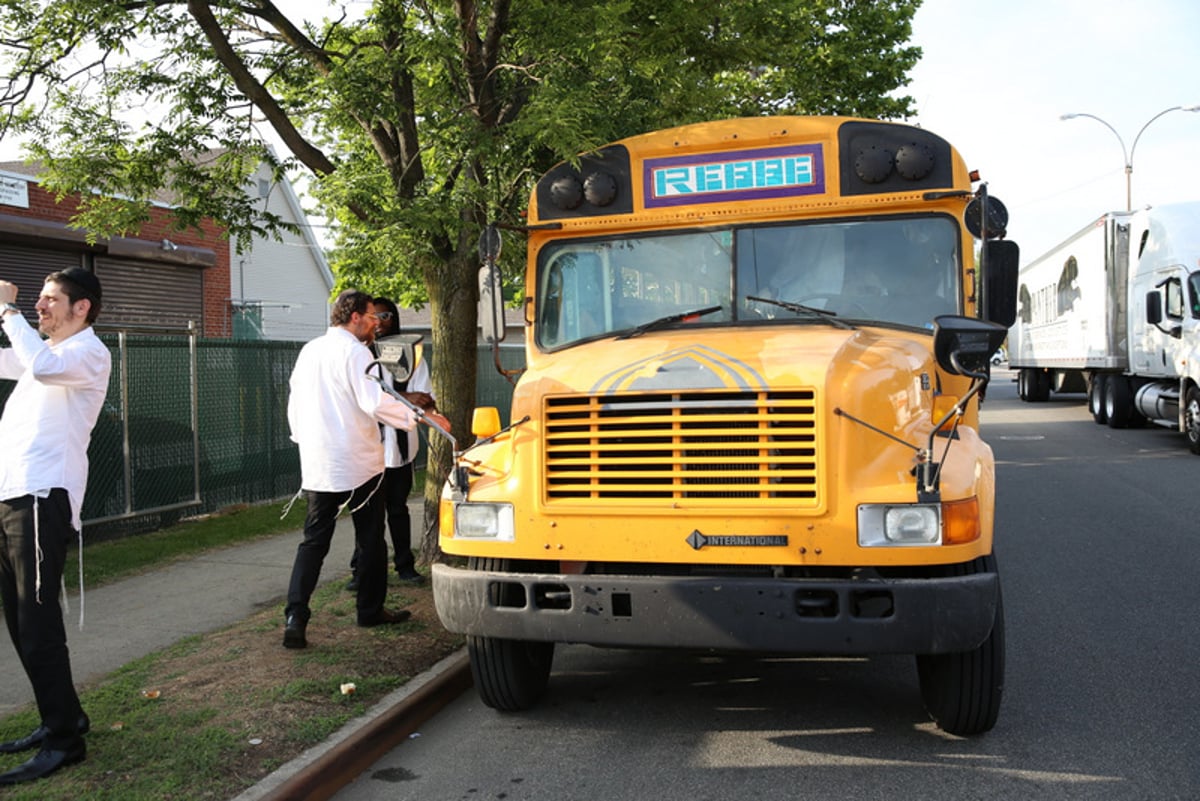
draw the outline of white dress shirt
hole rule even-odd
[[[369,349],[344,327],[333,326],[301,349],[291,376],[288,416],[292,439],[300,448],[302,488],[309,491],[343,492],[352,490],[384,471],[384,453],[379,423],[407,430],[415,428],[416,418],[406,405],[386,394],[378,382],[368,376],[366,371],[372,359]]]
[[[111,355],[90,326],[51,346],[19,313],[3,314],[3,328],[13,347],[0,350],[0,378],[17,379],[0,420],[0,501],[31,494],[45,498],[53,488],[63,488],[68,492],[75,531],[81,530],[81,511],[88,472],[87,451],[91,433],[104,404],[111,367]]]

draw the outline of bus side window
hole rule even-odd
[[[539,338],[542,344],[552,347],[558,344],[562,311],[562,277],[558,262],[550,268],[544,283],[544,293],[539,304]]]
[[[602,333],[606,330],[605,300],[608,289],[605,285],[600,258],[595,253],[581,252],[568,252],[562,254],[546,267],[543,295],[539,307],[539,343],[547,347],[555,347]]]

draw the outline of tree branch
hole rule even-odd
[[[323,152],[309,143],[292,122],[288,115],[271,94],[253,75],[234,49],[225,33],[220,27],[208,4],[200,0],[187,0],[188,11],[198,24],[213,48],[216,57],[229,73],[238,89],[257,107],[291,152],[317,175],[326,175],[334,172],[336,167]]]

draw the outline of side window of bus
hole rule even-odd
[[[566,252],[558,255],[545,271],[539,303],[539,337],[541,345],[553,347],[604,332],[604,307],[605,291],[600,272],[600,260],[596,253]]]
[[[562,312],[562,277],[560,267],[556,264],[549,270],[542,287],[542,295],[538,300],[539,320],[538,330],[542,344],[552,347],[558,343]]]

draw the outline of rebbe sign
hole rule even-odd
[[[29,209],[28,180],[0,173],[0,205],[4,205]]]
[[[644,167],[644,205],[648,208],[654,207],[764,199],[824,193],[824,174],[821,145],[805,145],[665,158],[646,160]]]

